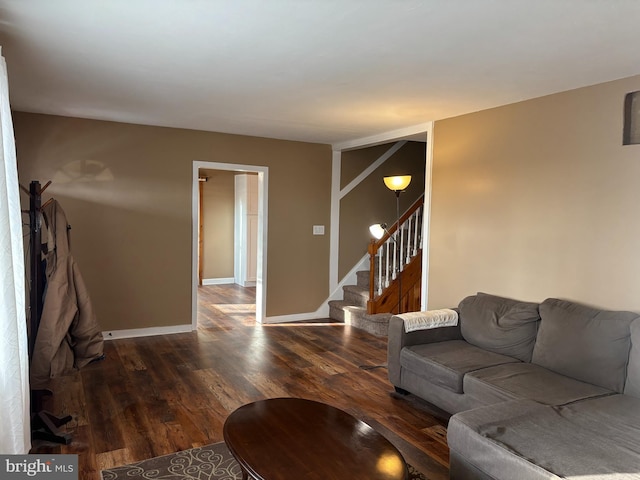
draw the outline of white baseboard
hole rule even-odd
[[[234,283],[234,279],[233,277],[229,277],[227,278],[217,278],[203,279],[202,281],[202,285],[215,285],[228,284],[232,284]]]
[[[163,335],[169,334],[184,333],[193,331],[192,324],[180,325],[161,327],[154,327],[135,329],[130,329],[107,331],[102,332],[103,338],[107,340],[130,338],[150,336]]]
[[[304,321],[319,319],[324,319],[328,318],[329,314],[329,310],[328,305],[322,305],[319,309],[314,312],[295,314],[266,317],[265,316],[262,323],[265,324],[290,323]]]

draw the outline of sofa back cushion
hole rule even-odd
[[[631,323],[631,347],[627,371],[627,377],[624,390],[624,393],[635,397],[640,398],[640,319],[637,319]]]
[[[535,342],[537,327],[539,320],[538,303],[524,302],[482,293],[462,299],[459,305],[459,314],[462,337],[469,343],[492,352],[513,357],[526,362],[530,362]]]
[[[631,312],[599,310],[567,301],[556,299],[547,299],[540,306],[541,323],[533,354],[532,362],[561,374],[617,392],[623,392],[630,349],[630,324],[639,316]]]

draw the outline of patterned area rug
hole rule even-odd
[[[183,451],[134,463],[129,465],[103,470],[101,474],[103,480],[122,480],[151,479],[178,480],[238,480],[242,479],[240,467],[223,442]],[[428,480],[425,476],[409,465],[409,480]]]

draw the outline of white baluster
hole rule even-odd
[[[393,242],[393,274],[391,275],[391,279],[394,280],[396,279],[396,273],[398,270],[398,242]],[[396,239],[398,235],[398,234],[397,230],[396,233]],[[390,241],[392,239],[390,239],[386,241]]]
[[[422,231],[420,233],[420,244],[419,248],[422,249],[423,247],[423,238]],[[422,213],[423,207],[422,205],[419,209],[420,213],[421,211]],[[423,228],[424,227],[421,223],[421,231]],[[424,219],[425,218],[421,217],[423,220],[424,222]]]
[[[389,252],[390,248],[389,241],[388,239],[385,243],[386,247],[386,272],[385,287],[386,289],[389,285],[390,281],[389,276],[390,278],[390,257]]]
[[[415,213],[415,218],[414,239],[414,243],[413,256],[417,255],[418,245],[418,236],[419,216],[421,208],[419,206]]]
[[[379,248],[378,251],[378,280],[377,295],[381,295],[382,291],[382,258],[384,250],[384,248]]]
[[[405,264],[408,264],[410,262],[412,249],[411,248],[411,242],[412,238],[411,231],[414,220],[413,215],[411,215],[408,220],[407,238],[406,259]]]
[[[404,228],[401,228],[401,226],[399,223],[398,227],[400,234],[400,247],[399,245],[400,253],[399,252],[400,262],[399,269],[400,271],[404,270],[404,260],[403,256],[404,246]]]

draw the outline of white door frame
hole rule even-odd
[[[266,310],[266,291],[267,285],[266,278],[267,256],[268,167],[204,161],[193,161],[192,184],[192,330],[197,330],[197,299],[198,277],[198,246],[199,222],[198,218],[199,200],[199,169],[224,170],[245,173],[250,172],[258,174],[258,239],[256,297],[256,319],[257,323],[263,323]]]
[[[340,197],[340,176],[341,152],[406,139],[426,140],[424,209],[423,214],[423,244],[422,269],[421,310],[428,310],[429,278],[429,257],[431,201],[433,156],[434,121],[424,123],[372,136],[334,144],[332,146],[333,153],[332,178],[331,232],[330,253],[330,293],[338,284],[339,233],[340,213],[339,205]]]

